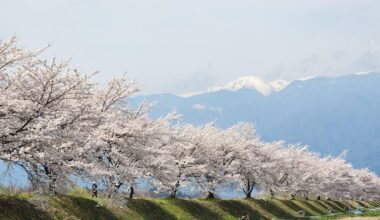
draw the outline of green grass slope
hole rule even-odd
[[[0,219],[74,219],[98,219],[111,220],[115,219],[136,220],[145,220],[150,219],[154,220],[189,219],[203,219],[207,220],[238,219],[242,216],[248,214],[251,219],[300,219],[301,215],[297,213],[301,210],[305,210],[306,216],[320,216],[327,215],[330,209],[336,212],[344,212],[349,206],[354,207],[359,205],[364,208],[370,208],[379,207],[380,203],[370,202],[317,201],[311,200],[307,201],[295,200],[257,200],[253,199],[245,200],[225,200],[211,199],[213,200],[201,199],[188,200],[180,199],[136,199],[127,201],[126,205],[117,205],[111,200],[101,198],[93,199],[88,196],[79,195],[61,195],[54,197],[33,198],[32,196],[8,195],[0,195]],[[333,219],[330,217],[325,217],[325,219]]]

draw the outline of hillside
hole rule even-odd
[[[0,219],[105,219],[109,220],[116,219],[129,219],[133,220],[144,219],[164,220],[177,219],[237,219],[244,215],[249,214],[250,219],[296,219],[300,218],[300,214],[296,213],[301,210],[305,210],[306,216],[318,216],[322,215],[326,216],[329,210],[341,213],[350,207],[355,207],[360,206],[367,209],[380,206],[379,202],[356,202],[304,200],[258,200],[254,199],[246,200],[222,200],[214,199],[210,200],[200,199],[193,200],[175,199],[136,199],[128,201],[126,207],[117,207],[111,200],[99,198],[94,200],[88,196],[61,195],[54,198],[45,197],[35,198],[29,195],[20,195],[14,196],[0,195]],[[369,215],[378,215],[378,212],[370,212]]]
[[[183,121],[199,125],[212,121],[217,125],[224,128],[241,121],[254,122],[258,132],[262,139],[267,141],[282,140],[292,143],[301,143],[309,145],[312,150],[326,155],[330,154],[335,156],[340,154],[343,150],[348,150],[347,160],[357,167],[361,168],[368,167],[373,171],[380,173],[380,163],[378,159],[380,142],[378,132],[380,128],[380,120],[378,116],[380,109],[380,73],[373,72],[361,75],[350,75],[334,78],[320,77],[294,81],[279,91],[273,91],[266,96],[260,92],[261,87],[245,86],[244,82],[236,89],[221,89],[198,94],[188,97],[181,97],[170,94],[139,96],[131,100],[131,104],[135,105],[143,99],[156,104],[151,115],[156,118],[173,111],[183,115]]]

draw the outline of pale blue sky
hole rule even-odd
[[[380,0],[327,0],[323,1],[301,0],[276,1],[272,0],[252,1],[234,0],[153,0],[149,1],[143,0],[130,1],[118,0],[0,0],[0,38],[6,38],[17,32],[21,44],[30,48],[40,48],[51,42],[53,46],[48,53],[63,58],[73,57],[73,65],[86,72],[98,70],[102,73],[96,80],[103,81],[123,72],[127,72],[144,86],[144,93],[169,92],[180,94],[207,89],[212,86],[221,85],[245,75],[255,75],[267,80],[280,78],[288,80],[317,75],[334,76],[380,69]]]

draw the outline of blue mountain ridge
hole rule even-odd
[[[343,150],[348,150],[347,160],[352,163],[354,167],[361,168],[366,167],[380,175],[380,73],[373,72],[368,74],[343,76],[335,78],[319,77],[306,80],[295,80],[282,90],[265,96],[254,89],[248,89],[244,88],[236,91],[223,90],[205,93],[189,97],[182,97],[170,94],[158,94],[132,97],[129,101],[132,106],[136,106],[143,100],[155,103],[151,113],[152,118],[163,116],[172,111],[182,114],[184,122],[199,125],[212,121],[218,126],[223,128],[228,127],[238,122],[244,121],[253,122],[262,139],[266,141],[283,140],[292,143],[300,143],[309,145],[311,150],[318,152],[324,155],[339,155]]]

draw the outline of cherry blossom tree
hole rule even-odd
[[[251,198],[252,191],[256,188],[263,187],[268,184],[268,177],[274,170],[273,166],[277,164],[272,155],[273,145],[264,143],[260,140],[252,124],[248,123],[240,123],[228,129],[228,136],[232,141],[236,154],[235,159],[232,164],[232,171],[233,175],[238,181],[246,197],[247,198]]]
[[[5,44],[6,53],[1,55],[3,64],[1,82],[2,88],[0,109],[2,126],[1,131],[1,158],[7,160],[24,164],[23,168],[28,169],[28,174],[35,175],[44,171],[49,180],[49,190],[54,193],[54,187],[58,173],[63,175],[62,170],[56,170],[56,167],[62,166],[70,156],[71,149],[83,143],[83,130],[86,126],[88,106],[85,101],[90,99],[92,86],[88,81],[88,77],[69,67],[69,62],[58,62],[54,59],[50,61],[38,59],[33,53],[22,52],[22,49]],[[9,44],[14,45],[13,38]]]
[[[355,169],[341,157],[324,157],[311,151],[305,146],[294,144],[288,144],[282,141],[265,142],[260,139],[251,123],[239,123],[227,129],[218,128],[211,123],[201,126],[197,126],[181,123],[178,115],[172,114],[156,119],[149,118],[149,112],[153,105],[143,102],[135,110],[128,105],[128,100],[140,90],[135,82],[128,79],[126,75],[110,80],[106,86],[98,85],[91,81],[91,75],[86,75],[71,67],[70,62],[42,59],[40,55],[43,51],[29,51],[17,46],[17,40],[14,36],[8,41],[0,41],[0,160],[17,165],[25,170],[33,188],[46,188],[53,196],[59,186],[68,183],[72,174],[105,181],[109,196],[117,196],[122,186],[131,184],[136,180],[150,181],[159,192],[165,191],[175,198],[180,187],[188,187],[196,182],[210,198],[214,198],[216,189],[223,184],[234,183],[237,191],[242,189],[246,198],[250,198],[254,189],[269,191],[272,198],[278,193],[288,193],[294,200],[297,194],[302,194],[306,200],[312,195],[318,198],[372,200],[380,200],[380,178],[366,169]]]

